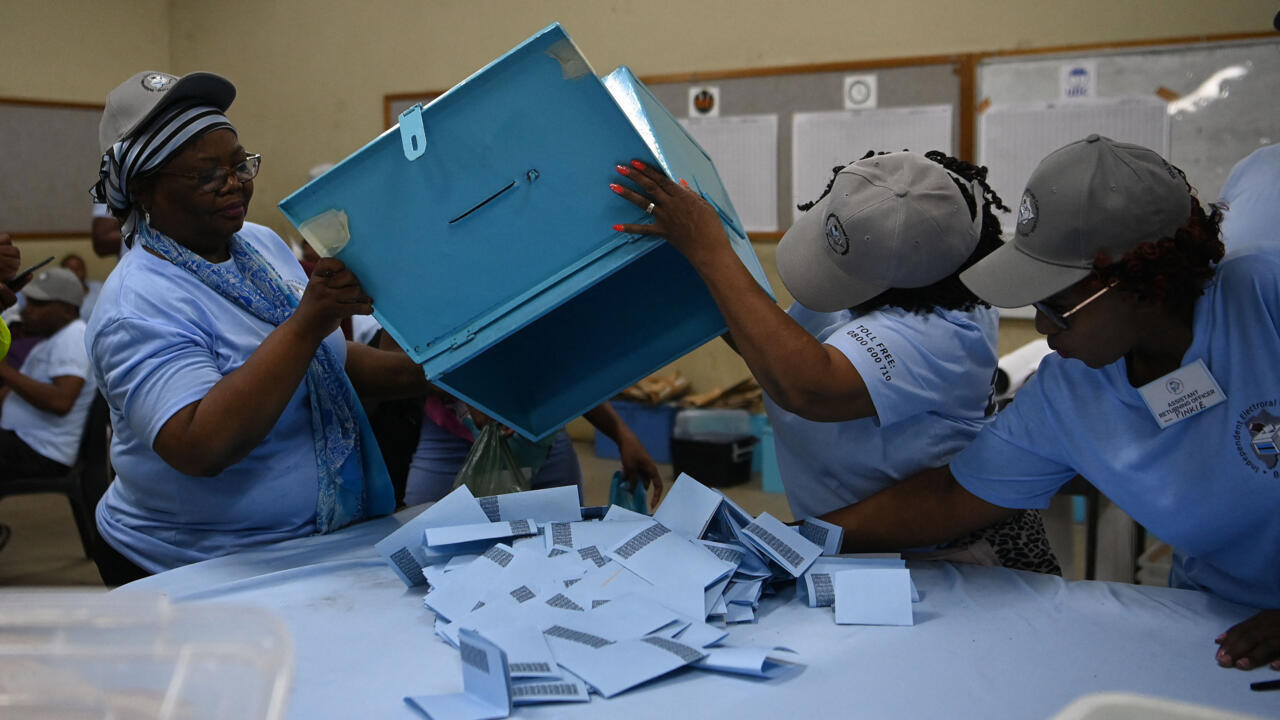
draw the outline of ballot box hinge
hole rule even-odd
[[[477,330],[473,328],[469,328],[456,334],[450,338],[450,349],[455,349],[464,344],[473,340],[476,336]]]
[[[399,114],[399,126],[403,152],[406,160],[413,161],[425,154],[426,146],[425,126],[422,117],[422,107],[420,103],[416,103]]]

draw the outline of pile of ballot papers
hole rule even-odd
[[[762,598],[776,593],[780,585],[795,583],[797,598],[812,607],[833,607],[837,624],[912,625],[912,601],[918,599],[903,560],[895,556],[840,556],[841,528],[812,518],[793,528],[766,513],[754,518],[722,493],[681,474],[653,518],[620,508],[580,508],[577,487],[564,487],[477,499],[462,485],[377,544],[376,548],[408,586],[425,588],[424,606],[436,615],[435,634],[461,652],[465,693],[405,699],[431,718],[505,717],[519,704],[589,701],[591,691],[608,698],[682,667],[776,679],[798,669],[798,658],[787,648],[726,647],[729,624],[755,622]]]

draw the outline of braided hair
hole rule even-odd
[[[1103,284],[1116,283],[1119,289],[1133,293],[1144,301],[1161,304],[1175,312],[1190,313],[1224,255],[1224,245],[1221,241],[1220,228],[1224,206],[1216,202],[1204,207],[1188,184],[1191,208],[1188,221],[1170,236],[1139,244],[1115,260],[1102,251],[1095,257],[1093,275],[1096,283]]]
[[[968,311],[980,306],[989,307],[966,287],[959,279],[959,274],[1002,245],[1000,223],[993,209],[998,209],[1006,213],[1011,211],[987,182],[988,169],[935,150],[927,152],[923,155],[950,172],[969,208],[970,216],[976,218],[978,212],[982,212],[982,228],[978,242],[969,257],[952,274],[930,285],[916,288],[892,288],[850,309],[853,313],[862,314],[886,307],[896,307],[918,314],[924,314],[936,309]],[[808,211],[829,194],[839,173],[846,166],[839,166],[832,169],[832,176],[821,196],[811,202],[798,205],[799,210]],[[970,183],[976,183],[981,189],[981,198],[975,198]],[[859,161],[888,153],[868,151]]]

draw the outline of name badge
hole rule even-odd
[[[1193,416],[1226,400],[1225,395],[1200,359],[1142,386],[1139,390],[1153,417],[1162,429]]]

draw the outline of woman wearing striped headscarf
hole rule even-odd
[[[194,73],[181,77],[143,71],[110,93],[99,131],[104,154],[94,195],[121,220],[126,252],[104,286],[86,337],[96,380],[110,406],[114,434],[110,453],[117,476],[97,508],[97,523],[105,541],[95,559],[109,586],[257,544],[333,530],[394,508],[393,490],[357,396],[389,397],[420,394],[426,390],[422,372],[404,355],[346,343],[337,329],[343,317],[372,312],[358,279],[336,259],[321,259],[309,280],[283,240],[268,228],[244,222],[262,156],[248,152],[224,114],[234,100],[235,86],[216,74]]]

